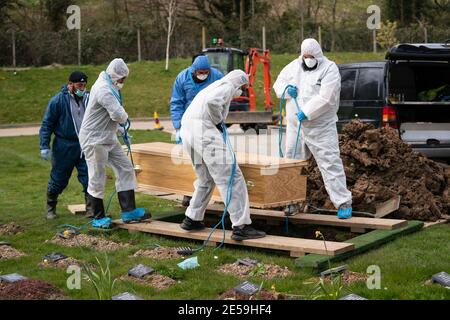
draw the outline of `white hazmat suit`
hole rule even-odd
[[[216,184],[224,202],[227,196],[227,191],[233,164],[233,154],[224,141],[222,133],[217,128],[227,117],[231,100],[240,94],[240,88],[248,83],[248,76],[242,71],[236,70],[231,72],[221,79],[212,84],[200,92],[194,99],[182,117],[181,134],[183,146],[190,156],[198,179],[194,183],[195,191],[186,212],[186,216],[195,221],[202,221]],[[228,208],[233,228],[251,224],[248,191],[243,175],[238,165],[233,181],[231,198]]]
[[[338,136],[336,125],[339,105],[341,82],[339,70],[336,64],[325,57],[318,42],[313,39],[306,39],[301,45],[301,56],[289,64],[282,70],[273,87],[279,99],[288,85],[292,85],[298,88],[298,95],[297,100],[301,109],[308,119],[302,121],[297,151],[295,149],[299,125],[299,121],[297,117],[298,110],[293,98],[286,93],[286,120],[287,124],[286,133],[286,158],[293,158],[295,153],[297,159],[308,160],[313,155],[321,172],[326,189],[334,206],[338,209],[342,204],[351,205],[352,196],[346,185],[346,178],[340,154]],[[317,61],[316,69],[307,71],[302,64],[304,55],[312,55]]]
[[[124,123],[128,120],[128,115],[121,104],[120,99],[117,97],[118,91],[114,84],[117,81],[128,76],[129,72],[128,67],[122,59],[114,59],[109,65],[106,72],[102,71],[92,88],[89,101],[81,128],[79,138],[81,147],[85,155],[88,168],[89,179],[88,192],[91,196],[100,199],[104,198],[106,178],[106,165],[109,164],[112,168],[116,177],[116,188],[117,192],[132,190],[136,189],[136,179],[134,169],[132,163],[123,150],[121,145],[118,140],[117,135],[118,124]],[[112,85],[107,78],[109,74]],[[116,95],[112,92],[115,90]]]

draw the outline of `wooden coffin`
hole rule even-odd
[[[307,177],[301,174],[302,168],[308,164],[304,161],[291,160],[244,153],[236,153],[238,163],[246,180],[251,207],[264,209],[282,206],[306,200]],[[156,142],[156,143],[137,144],[132,146],[132,152],[135,165],[141,167],[137,174],[139,188],[143,190],[148,189],[187,195],[192,195],[196,178],[190,159],[181,146],[167,143]],[[213,195],[213,200],[222,201],[219,193],[216,188]]]

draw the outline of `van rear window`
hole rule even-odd
[[[363,68],[359,70],[358,79],[356,87],[356,93],[355,100],[377,100],[381,98],[380,85],[380,81],[382,80],[381,73],[383,69],[379,68]]]
[[[340,99],[343,100],[354,100],[354,92],[356,80],[356,76],[357,72],[355,69],[342,69],[340,70],[341,76],[341,88]]]

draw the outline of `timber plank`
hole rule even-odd
[[[302,268],[312,268],[320,271],[328,267],[328,262],[336,262],[341,261],[379,247],[395,239],[418,231],[422,229],[424,225],[424,223],[420,221],[408,221],[407,225],[399,229],[393,230],[374,230],[368,233],[343,242],[346,243],[351,243],[355,245],[355,249],[345,253],[336,255],[330,258],[330,257],[323,255],[313,254],[297,258],[295,264],[296,266]]]
[[[77,215],[85,214],[86,212],[86,205],[84,204],[76,204],[74,205],[68,205],[68,209],[72,214]]]
[[[402,228],[408,224],[407,220],[385,219],[357,217],[353,217],[350,219],[342,220],[333,215],[325,215],[301,213],[287,218],[294,223],[307,224],[333,226],[354,228],[357,229],[368,229],[391,230]],[[250,209],[251,216],[255,218],[281,220],[285,220],[286,218],[285,213],[281,211],[270,210]],[[222,213],[224,209],[223,205],[212,204],[207,207],[207,212],[214,213]]]
[[[333,256],[354,250],[354,245],[349,243],[330,242],[326,241],[327,251],[323,241],[306,239],[275,236],[267,236],[261,239],[246,240],[241,242],[235,241],[231,239],[231,231],[227,231],[225,241],[225,243],[229,244],[253,247],[286,251],[297,256],[301,253],[313,253]],[[132,224],[124,224],[120,219],[113,222],[123,229],[176,237],[198,240],[206,240],[212,230],[208,228],[202,231],[190,232],[181,229],[178,223],[172,223],[159,221],[155,221]],[[211,237],[211,242],[221,243],[223,236],[223,230],[216,230]]]

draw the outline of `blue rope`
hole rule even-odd
[[[283,116],[282,114],[283,108],[285,101],[285,95],[289,88],[295,88],[295,87],[291,85],[287,85],[283,92],[283,93],[280,100],[280,106],[279,104],[280,110],[280,116],[279,120],[280,124],[279,131],[279,144],[278,142],[279,148],[279,157],[284,157],[282,149],[283,128]],[[299,122],[299,126],[297,134],[295,149],[294,156],[293,158],[295,159],[298,147],[298,144],[300,136],[301,126],[301,122]],[[296,98],[293,100],[295,101],[298,112],[301,112],[301,109]]]
[[[223,122],[221,125],[223,133],[223,137],[224,141],[228,148],[231,152],[232,156],[232,168],[230,176],[228,181],[228,185],[225,204],[225,207],[220,220],[212,229],[208,237],[204,242],[202,246],[195,250],[193,250],[194,253],[203,250],[210,241],[211,238],[216,229],[221,225],[223,230],[223,236],[222,241],[219,246],[218,246],[213,250],[216,250],[223,247],[226,237],[225,220],[228,212],[228,208],[231,201],[233,182],[237,169],[237,162],[235,154],[232,147],[226,125]]]

